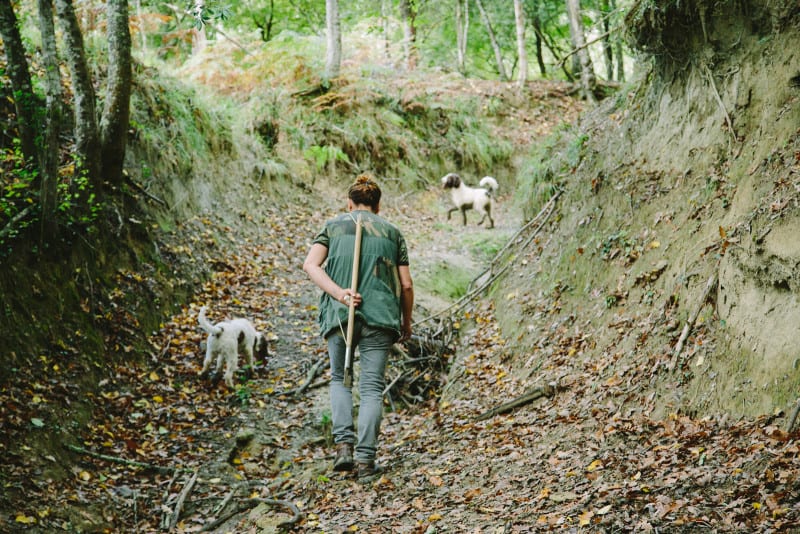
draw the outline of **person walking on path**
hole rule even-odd
[[[355,470],[358,479],[368,479],[379,472],[375,462],[383,408],[383,394],[388,353],[393,343],[410,339],[414,293],[407,246],[403,235],[395,225],[378,215],[380,209],[381,189],[371,177],[362,174],[348,189],[347,212],[327,221],[314,240],[302,267],[311,280],[322,290],[319,318],[321,334],[327,342],[331,371],[330,394],[333,439],[336,449],[333,470],[338,472]],[[345,382],[345,358],[351,347],[358,347],[360,356],[360,373],[358,383],[360,398],[356,433],[353,417],[352,388]],[[346,339],[347,324],[351,300],[355,307],[351,340]],[[358,272],[353,274],[357,233],[361,236]],[[357,288],[349,287],[353,280],[359,281]],[[357,220],[361,225],[361,231],[357,232]]]

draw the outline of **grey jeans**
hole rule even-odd
[[[340,333],[333,333],[327,339],[331,370],[330,393],[333,443],[355,443],[354,456],[355,461],[374,461],[376,454],[383,409],[383,390],[385,386],[385,375],[388,353],[397,336],[393,331],[355,324],[350,357],[353,357],[357,346],[360,357],[360,369],[357,377],[360,399],[357,426],[357,436],[354,427],[352,390],[343,385],[346,341]]]

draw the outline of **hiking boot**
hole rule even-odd
[[[333,466],[333,471],[339,472],[346,471],[351,471],[353,468],[353,445],[350,443],[340,443],[336,445],[336,454]]]
[[[380,473],[380,469],[376,465],[374,461],[359,461],[355,463],[356,467],[356,476],[359,481],[369,481]]]

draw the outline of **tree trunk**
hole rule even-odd
[[[17,19],[12,7],[10,0],[0,0],[0,36],[4,45],[7,62],[7,74],[10,80],[17,117],[17,122],[23,156],[26,160],[35,162],[37,153],[35,141],[36,131],[34,118],[36,105],[35,97],[33,92],[29,66],[19,30]]]
[[[404,52],[407,69],[410,71],[415,69],[418,61],[416,45],[416,8],[411,0],[400,0],[400,13],[403,20],[404,32]]]
[[[541,52],[541,44],[549,50],[553,57],[557,58],[564,56],[564,52],[555,43],[551,41],[541,28],[541,21],[538,17],[534,19],[533,25],[539,44],[538,57],[543,75],[546,75],[546,68],[543,61],[543,56]],[[560,61],[559,63],[566,79],[574,83],[574,77],[572,73],[566,66],[564,61]]]
[[[191,0],[191,9],[186,13],[191,15],[195,20],[195,27],[191,30],[192,39],[191,46],[192,46],[191,55],[195,56],[203,52],[207,46],[208,42],[208,25],[204,16],[206,9],[206,4],[205,0]]]
[[[325,77],[328,81],[339,76],[341,65],[342,46],[341,37],[341,29],[338,5],[338,0],[326,0],[326,17],[327,43],[325,73]]]
[[[543,56],[543,41],[540,16],[536,15],[531,22],[534,29],[535,37],[535,45],[537,62],[540,70],[540,74],[544,77],[547,77],[546,65],[545,67]]]
[[[381,0],[381,17],[383,40],[383,46],[384,58],[388,63],[391,59],[390,48],[390,27],[389,20],[391,9],[391,4],[390,0]]]
[[[476,0],[477,5],[483,22],[486,28],[494,53],[497,64],[498,72],[501,81],[508,81],[508,76],[504,64],[501,50],[497,41],[490,21],[487,13],[484,8],[482,0]]]
[[[586,45],[582,20],[579,0],[566,0],[567,11],[572,38],[576,51],[577,59],[579,63],[581,87],[586,99],[593,103],[597,103],[594,94],[594,90],[596,83],[593,66]]]
[[[100,123],[102,177],[113,187],[118,187],[122,181],[130,114],[130,103],[132,80],[131,36],[129,26],[128,0],[108,0],[107,5],[108,31],[108,69],[105,105]]]
[[[274,23],[274,0],[269,0],[269,4],[267,9],[267,13],[262,21],[260,17],[256,15],[251,15],[251,18],[254,24],[260,31],[262,42],[269,42],[272,38],[272,30]]]
[[[76,152],[78,163],[76,168],[78,172],[86,172],[91,184],[99,186],[100,172],[100,150],[99,137],[95,109],[95,94],[90,73],[86,59],[83,38],[73,6],[72,0],[56,0],[56,9],[61,22],[64,42],[64,51],[70,70],[74,100],[75,132]]]
[[[611,10],[609,0],[603,0],[601,8],[601,12],[603,23],[603,29],[606,36],[602,41],[603,52],[606,65],[606,80],[613,80],[614,68],[614,57],[612,45],[612,38],[610,30],[610,18]]]
[[[54,22],[54,14],[52,0],[38,0],[39,23],[42,45],[42,65],[44,69],[43,83],[46,96],[46,120],[42,150],[40,152],[40,194],[41,228],[40,241],[55,231],[55,217],[57,201],[60,127],[63,115],[62,102],[63,93],[61,83]]]
[[[272,29],[274,22],[274,1],[270,0],[269,5],[269,14],[267,20],[265,24],[265,29],[266,35],[263,39],[267,42],[271,40],[272,36]]]
[[[522,0],[514,0],[515,19],[519,64],[519,73],[518,82],[520,87],[523,88],[527,80],[528,63],[525,36],[525,22],[524,9]]]
[[[619,82],[625,82],[624,61],[624,57],[622,45],[622,39],[616,37],[614,41],[614,50],[616,57],[616,70],[617,68],[616,79]],[[611,0],[610,7],[612,12],[616,11],[617,7],[616,0]]]
[[[142,55],[146,57],[148,56],[148,46],[147,39],[148,35],[144,28],[140,28],[142,29],[138,32],[141,39],[141,45]],[[142,0],[135,0],[135,6],[136,15],[139,20],[144,20],[144,15],[142,9]]]
[[[456,20],[457,58],[457,69],[463,76],[467,76],[466,59],[466,52],[468,40],[469,16],[469,7],[468,0],[456,0]]]

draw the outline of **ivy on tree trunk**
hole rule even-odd
[[[56,8],[63,32],[64,52],[70,71],[74,100],[75,133],[76,155],[78,162],[76,168],[77,172],[85,172],[92,184],[98,184],[100,177],[100,150],[99,137],[96,116],[95,94],[85,52],[83,36],[74,9],[72,0],[56,0]]]
[[[104,109],[100,124],[101,151],[102,157],[101,161],[103,177],[113,186],[118,186],[121,181],[126,148],[130,114],[130,102],[132,82],[131,39],[127,0],[108,0],[107,6],[108,28],[108,46],[109,62]]]
[[[0,5],[0,36],[3,42],[7,59],[7,74],[11,83],[17,117],[17,121],[23,155],[27,161],[35,161],[36,157],[35,134],[35,110],[36,106],[28,64],[25,51],[19,30],[18,21],[9,0],[1,0]]]
[[[41,239],[53,233],[54,229],[58,187],[59,139],[63,117],[62,100],[63,96],[59,66],[52,0],[38,0],[39,26],[42,43],[42,62],[44,69],[44,88],[46,96],[46,118],[44,136],[39,158],[40,172]]]

